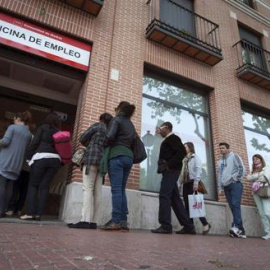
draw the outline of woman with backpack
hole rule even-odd
[[[27,111],[26,112],[20,113],[15,114],[14,119],[14,124],[10,125],[7,129],[3,137],[0,141],[0,217],[4,217],[12,194],[14,182],[17,180],[21,172],[27,148],[31,140],[31,133],[29,129],[28,125],[32,120],[31,112]]]
[[[102,200],[102,184],[103,178],[99,172],[99,166],[104,150],[104,144],[106,136],[107,127],[113,117],[109,113],[105,113],[99,116],[99,122],[93,124],[81,135],[79,140],[82,145],[86,146],[86,150],[82,160],[83,178],[83,204],[81,217],[81,221],[77,223],[73,224],[73,223],[68,224],[68,228],[89,229],[96,229],[99,216],[101,212]]]
[[[27,214],[20,217],[23,220],[40,220],[41,215],[43,214],[46,203],[49,193],[50,182],[58,170],[61,166],[61,159],[55,148],[55,143],[52,135],[60,130],[61,121],[57,113],[51,112],[45,119],[42,125],[38,127],[33,139],[30,145],[27,155],[27,160],[29,160],[30,172],[30,176],[28,188],[27,199]]]

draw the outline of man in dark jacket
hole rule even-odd
[[[171,206],[179,222],[183,227],[180,231],[176,232],[179,234],[196,234],[194,226],[189,220],[186,213],[183,203],[180,197],[177,185],[177,181],[181,170],[183,158],[186,156],[186,151],[182,142],[180,138],[176,135],[172,133],[173,125],[169,122],[165,122],[159,127],[160,135],[165,138],[161,145],[160,150],[158,165],[158,173],[162,173],[162,178],[160,190],[159,195],[159,222],[161,225],[159,228],[151,230],[152,233],[172,234],[171,215]]]

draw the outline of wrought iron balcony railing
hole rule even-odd
[[[220,44],[219,25],[209,20],[178,4],[172,0],[149,0],[148,3],[150,6],[150,22],[146,30],[146,36],[147,38],[160,43],[173,49],[181,52],[206,63],[213,66],[223,59],[222,56],[222,52]]]
[[[241,78],[259,86],[270,89],[270,72],[269,74],[270,67],[269,63],[270,59],[270,53],[262,48],[242,38],[241,40],[232,46],[236,49],[238,62],[237,75]]]
[[[236,1],[241,2],[250,7],[253,8],[253,0],[238,0]]]

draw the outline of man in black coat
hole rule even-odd
[[[179,222],[183,227],[180,231],[175,233],[182,234],[196,234],[194,226],[189,220],[178,190],[177,183],[178,178],[181,171],[182,163],[183,158],[186,156],[186,151],[182,142],[180,138],[176,135],[172,133],[173,125],[169,122],[164,122],[159,128],[161,137],[165,138],[161,145],[160,150],[158,165],[158,173],[162,173],[162,178],[160,190],[159,195],[159,222],[161,225],[159,228],[151,230],[152,233],[172,234],[171,215],[171,206]]]

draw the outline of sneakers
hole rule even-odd
[[[4,215],[8,216],[9,216],[9,217],[14,215],[14,211],[10,210],[4,213],[6,214]]]
[[[35,216],[34,215],[30,215],[24,214],[26,215],[20,216],[21,221],[22,220],[35,220]]]
[[[246,239],[247,237],[244,232],[239,229],[236,227],[232,227],[229,231],[229,235],[232,237],[234,237]]]
[[[110,221],[108,222],[104,225],[100,227],[100,229],[105,230],[121,230],[121,226],[119,222],[119,224],[112,222],[114,221]]]
[[[244,232],[243,233],[240,229],[240,233],[238,237],[241,238],[246,239],[247,237]]]
[[[262,239],[266,240],[270,240],[270,235],[268,234],[264,235],[266,236],[262,236]]]

